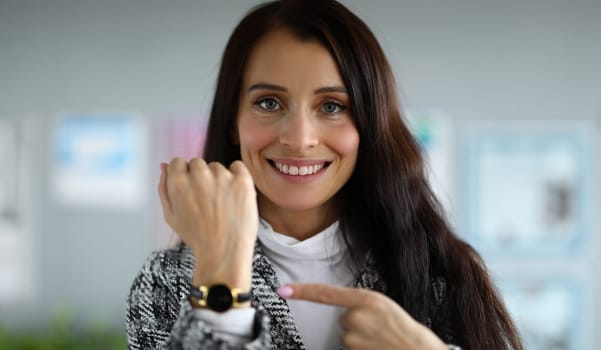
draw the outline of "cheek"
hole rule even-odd
[[[359,143],[359,135],[354,125],[350,124],[339,128],[336,132],[332,133],[333,136],[330,140],[330,145],[336,152],[342,156],[347,156],[356,157],[358,151]]]
[[[238,127],[238,134],[241,150],[249,152],[257,151],[265,147],[271,143],[273,139],[272,133],[269,129],[252,123],[247,122],[240,120]]]

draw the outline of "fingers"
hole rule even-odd
[[[158,188],[160,200],[165,214],[165,218],[167,219],[167,214],[171,212],[172,208],[167,194],[167,163],[161,163],[161,171]]]
[[[188,164],[189,174],[193,180],[190,184],[197,190],[204,191],[207,185],[208,187],[215,186],[215,181],[222,184],[226,183],[231,179],[232,173],[219,162],[211,162],[207,164],[205,160],[201,158],[193,158]]]
[[[201,158],[194,158],[187,162],[184,158],[176,157],[169,164],[161,163],[161,174],[159,182],[159,192],[161,203],[166,213],[171,213],[174,208],[171,198],[176,191],[182,192],[191,186],[197,190],[202,190],[206,186],[213,186],[215,180],[221,183],[226,183],[232,180],[232,175],[242,181],[252,185],[252,178],[248,170],[242,161],[238,160],[233,162],[228,169],[218,162],[211,162],[207,164],[205,160]],[[207,182],[207,177],[214,179]]]
[[[367,322],[365,321],[371,319],[372,310],[364,308],[352,308],[350,309],[346,309],[345,312],[341,313],[338,318],[338,322],[341,327],[344,331],[356,330],[360,329],[364,331],[368,330],[368,328],[373,328],[369,321]],[[380,321],[384,322],[384,317],[378,317]]]
[[[238,160],[232,163],[229,168],[232,173],[238,175],[249,175],[249,171],[248,170],[242,161]]]
[[[278,294],[284,298],[303,300],[347,308],[338,319],[343,332],[341,340],[344,346],[351,349],[444,349],[444,344],[428,328],[418,323],[397,304],[393,300],[378,292],[370,290],[317,284],[299,284],[295,283],[285,285],[277,290]],[[426,340],[428,346],[422,346]]]
[[[177,157],[172,160],[169,164],[166,170],[170,173],[179,172],[183,172],[187,171],[187,162],[183,158]]]
[[[218,173],[227,171],[227,169],[219,162],[210,162],[208,165],[209,168],[216,174]]]
[[[335,286],[320,284],[289,284],[277,290],[277,291],[280,296],[290,299],[296,299],[349,308],[356,306],[364,302],[369,293],[370,292],[362,289]]]
[[[199,180],[209,174],[216,178],[223,180],[231,179],[231,175],[243,178],[252,179],[249,172],[242,161],[238,160],[233,162],[230,166],[229,171],[220,162],[211,162],[207,164],[205,160],[201,158],[194,158],[187,162],[184,158],[176,157],[169,164],[161,163],[161,175],[159,183],[159,193],[161,198],[161,202],[164,208],[171,208],[169,197],[170,191],[174,191],[173,186],[180,187],[184,185],[178,186],[173,182],[188,182],[187,178],[190,174],[193,179]]]
[[[207,164],[204,159],[200,158],[195,158],[191,159],[188,165],[189,171],[206,170],[207,168]]]
[[[342,344],[344,348],[351,349],[366,349],[370,348],[370,342],[360,335],[353,333],[344,333],[341,338]]]
[[[169,164],[161,163],[161,170],[171,172],[179,171],[181,172],[185,171],[206,170],[207,168],[211,170],[215,173],[227,170],[220,162],[211,162],[207,164],[205,160],[201,158],[194,158],[187,162],[183,158],[177,157],[172,160]],[[247,175],[251,175],[242,161],[236,160],[230,165],[229,170],[232,174]]]
[[[246,188],[254,188],[254,184],[253,179],[249,171],[242,161],[237,160],[239,161],[235,161],[231,164],[229,169],[236,179]]]

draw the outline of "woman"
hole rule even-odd
[[[184,242],[174,249],[157,252],[150,257],[132,285],[128,301],[127,326],[130,349],[164,348],[327,349],[341,345],[351,349],[447,349],[459,346],[465,349],[521,349],[520,339],[476,252],[451,231],[427,182],[419,148],[401,119],[393,76],[380,45],[364,23],[336,1],[283,0],[265,4],[252,10],[235,29],[224,52],[209,124],[204,159],[175,159],[162,167],[159,191],[165,219]]]

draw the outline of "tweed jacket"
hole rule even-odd
[[[277,295],[275,291],[280,285],[272,265],[262,251],[260,244],[257,240],[253,257],[251,303],[256,309],[252,340],[241,347],[233,345],[217,336],[196,314],[188,301],[189,287],[194,266],[194,255],[183,243],[174,248],[155,252],[148,258],[143,267],[132,283],[127,303],[126,327],[129,349],[244,349],[248,350],[269,349],[305,349],[293,318],[288,307],[286,300]],[[374,269],[368,264],[355,281],[355,287],[366,288],[382,292],[384,287],[378,279]],[[440,305],[444,302],[445,287],[444,283],[433,283],[433,290],[436,304]]]

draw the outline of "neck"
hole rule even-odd
[[[336,217],[330,201],[322,206],[315,208],[301,210],[297,210],[282,208],[275,205],[270,201],[259,195],[258,208],[261,217],[269,223],[276,232],[292,237],[300,241],[307,239],[314,236],[335,222]]]

